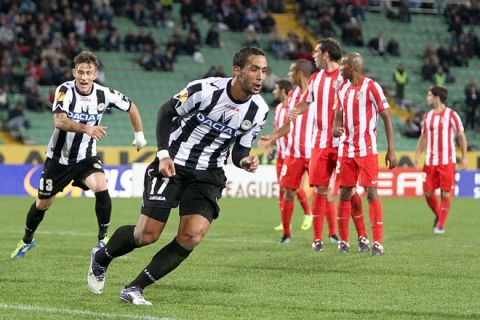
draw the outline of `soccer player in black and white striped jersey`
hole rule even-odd
[[[55,128],[47,148],[47,155],[39,185],[37,200],[32,205],[27,215],[24,236],[10,256],[14,258],[22,258],[26,252],[35,246],[34,233],[44,217],[46,211],[55,199],[55,195],[60,192],[73,180],[73,185],[86,190],[90,189],[94,192],[96,199],[95,208],[99,230],[98,237],[99,245],[105,245],[111,213],[111,202],[101,161],[97,156],[96,147],[96,142],[102,140],[106,135],[107,127],[101,126],[100,121],[106,109],[113,107],[128,112],[135,134],[135,138],[132,144],[139,150],[146,145],[141,118],[136,105],[120,92],[94,83],[97,76],[98,59],[94,52],[83,51],[75,57],[73,73],[75,80],[66,82],[57,87],[53,109]]]
[[[157,126],[157,157],[148,167],[145,174],[143,199],[140,217],[136,225],[122,226],[116,230],[105,247],[92,249],[91,263],[88,274],[88,286],[93,293],[100,294],[103,289],[107,267],[114,258],[127,254],[135,249],[155,242],[160,237],[169,216],[171,208],[179,206],[180,222],[177,235],[171,242],[155,254],[150,263],[137,277],[123,289],[120,299],[135,304],[152,304],[143,297],[143,289],[161,278],[176,268],[192,251],[201,242],[213,220],[217,218],[220,210],[217,202],[221,195],[226,179],[223,169],[233,143],[232,158],[234,164],[248,172],[255,172],[259,163],[258,157],[249,155],[253,140],[264,125],[268,111],[268,106],[259,94],[267,71],[267,63],[264,53],[259,49],[245,47],[236,53],[233,60],[233,78],[208,78],[191,82],[187,87],[164,104],[158,113]]]

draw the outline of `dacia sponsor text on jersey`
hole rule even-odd
[[[206,125],[216,131],[221,133],[225,133],[231,136],[235,136],[237,131],[237,130],[233,128],[228,126],[223,123],[215,121],[201,113],[197,113],[196,116],[199,121],[203,124]]]
[[[74,120],[92,122],[96,122],[101,120],[102,116],[102,114],[90,114],[81,112],[81,113],[69,111],[68,113],[68,117]]]

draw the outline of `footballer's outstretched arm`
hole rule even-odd
[[[135,137],[132,143],[137,149],[137,151],[144,147],[147,143],[147,142],[144,137],[142,120],[141,119],[140,114],[136,105],[132,102],[131,103],[130,108],[128,112],[134,131]]]
[[[56,128],[64,131],[81,133],[85,133],[98,141],[102,140],[105,136],[107,127],[101,126],[91,126],[81,123],[79,123],[70,119],[65,112],[55,112],[54,115],[54,122]]]

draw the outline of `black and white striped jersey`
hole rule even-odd
[[[55,94],[55,100],[52,107],[53,113],[66,113],[69,118],[74,121],[92,126],[99,124],[104,113],[107,108],[114,107],[124,111],[129,111],[131,103],[128,97],[117,91],[94,83],[92,93],[88,95],[83,95],[75,89],[75,80],[64,83],[57,87]],[[88,157],[96,155],[96,140],[83,133],[69,132],[55,128],[48,145],[47,150],[47,157],[53,159],[61,164],[68,165],[74,164]]]
[[[216,78],[212,77],[191,82],[186,88],[173,97],[176,111],[179,116],[174,119],[169,139],[169,154],[176,164],[195,169],[202,170],[224,167],[230,152],[229,147],[235,142],[246,148],[251,148],[253,141],[265,123],[268,112],[268,106],[260,95],[254,95],[248,100],[243,102],[234,100],[229,91],[233,78]]]

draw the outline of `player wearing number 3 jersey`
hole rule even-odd
[[[152,304],[143,297],[143,289],[160,279],[179,266],[202,240],[213,220],[217,218],[220,210],[217,202],[225,185],[226,178],[223,169],[228,157],[231,145],[235,144],[232,150],[233,163],[248,172],[255,172],[259,165],[258,157],[248,155],[253,141],[264,124],[268,111],[268,106],[259,94],[267,71],[267,62],[263,52],[255,48],[243,48],[236,53],[233,60],[233,78],[209,78],[192,82],[183,90],[163,105],[158,114],[157,125],[157,158],[148,167],[145,174],[143,199],[140,217],[136,225],[122,226],[115,231],[105,248],[93,248],[88,277],[89,289],[98,295],[103,289],[107,267],[114,258],[127,254],[137,248],[154,243],[160,236],[165,226],[171,209],[179,205],[180,222],[177,234],[174,239],[155,254],[150,262],[133,281],[126,285],[120,295],[121,300],[135,304]]]

